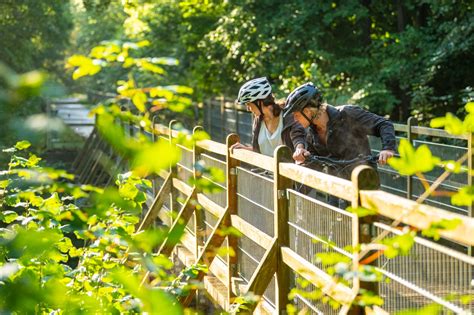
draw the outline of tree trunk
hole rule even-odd
[[[404,11],[402,0],[395,0],[395,6],[397,10],[397,29],[398,33],[400,33],[404,31],[406,23],[405,10]]]
[[[371,0],[361,0],[362,5],[367,9],[368,13],[368,15],[364,21],[362,21],[363,38],[363,42],[365,47],[369,46],[371,42],[371,25],[370,10]]]

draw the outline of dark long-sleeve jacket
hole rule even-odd
[[[328,104],[327,109],[329,120],[327,126],[327,139],[326,146],[319,141],[316,130],[312,127],[308,128],[307,140],[308,146],[307,150],[316,155],[329,157],[341,160],[350,160],[356,158],[360,155],[367,156],[371,153],[367,136],[370,135],[380,137],[382,142],[382,150],[396,150],[396,141],[393,123],[382,117],[367,111],[357,106],[349,105],[335,107]]]
[[[306,146],[305,142],[306,140],[306,133],[304,128],[290,115],[283,118],[283,127],[281,135],[282,143],[290,148],[293,153],[297,145],[301,143]],[[261,125],[264,119],[260,116],[255,119],[254,120],[252,132],[252,146],[254,151],[260,153],[260,148],[258,143],[258,139]]]

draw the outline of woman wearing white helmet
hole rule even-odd
[[[231,149],[245,149],[272,156],[276,147],[283,144],[288,146],[294,152],[293,157],[299,163],[304,161],[305,143],[305,131],[303,127],[290,116],[283,118],[282,111],[282,107],[276,103],[272,91],[271,85],[266,77],[261,77],[246,82],[240,89],[236,103],[247,106],[247,108],[254,116],[254,120],[252,132],[252,146],[246,146],[240,143],[234,144]]]

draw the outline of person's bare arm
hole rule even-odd
[[[237,143],[236,143],[230,147],[231,152],[233,152],[234,149],[244,149],[246,150],[253,151],[253,148],[251,146],[247,146],[242,144],[239,142]]]

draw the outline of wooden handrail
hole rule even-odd
[[[474,218],[472,218],[433,207],[428,205],[420,204],[402,197],[397,196],[383,191],[360,191],[361,206],[366,208],[375,210],[380,214],[395,220],[401,219],[404,224],[410,225],[418,229],[428,229],[431,225],[439,222],[443,220],[458,220],[459,224],[454,229],[438,230],[439,234],[444,237],[469,246],[474,246]]]
[[[350,201],[354,193],[352,184],[350,181],[339,178],[304,167],[291,163],[280,163],[280,174],[288,178],[318,190],[338,197]]]
[[[269,171],[273,172],[274,159],[271,157],[251,151],[243,149],[236,149],[231,153],[231,157],[235,159],[243,162],[263,169]]]
[[[221,143],[210,140],[202,140],[197,142],[197,146],[205,150],[215,153],[225,156],[227,153],[227,149],[225,145]]]

